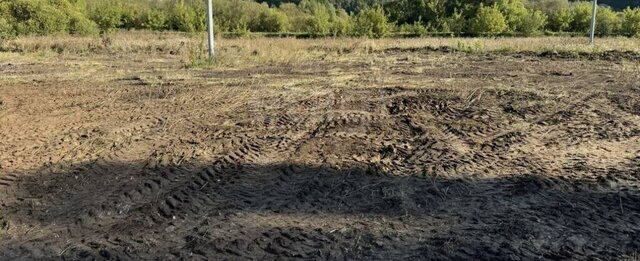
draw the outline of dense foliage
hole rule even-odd
[[[312,35],[383,37],[395,33],[419,36],[431,33],[444,33],[452,35],[534,35],[549,32],[564,32],[585,33],[589,30],[591,15],[591,2],[562,0],[254,0],[214,0],[214,19],[217,32],[226,32],[241,35],[251,32],[288,33],[302,33]],[[197,32],[206,30],[205,0],[140,0],[136,1],[118,0],[1,0],[0,5],[0,37],[4,38],[18,35],[33,34],[39,35],[60,33],[84,35],[123,29],[172,30],[188,32]],[[616,10],[604,5],[599,9],[597,31],[598,35],[619,35],[640,36],[640,8]],[[615,6],[619,1],[609,0]]]

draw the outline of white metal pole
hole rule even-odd
[[[596,26],[596,22],[597,4],[597,0],[593,0],[592,18],[591,23],[590,42],[590,44],[594,44],[595,32]]]
[[[212,0],[206,0],[207,2],[207,14],[208,34],[208,43],[209,59],[213,59],[214,53],[215,44],[214,40],[213,21],[213,11]]]

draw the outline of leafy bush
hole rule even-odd
[[[69,20],[66,14],[60,9],[53,6],[42,0],[29,1],[25,0],[15,0],[10,2],[9,3],[9,9],[14,23],[14,28],[17,34],[38,34],[42,35],[62,32],[66,32]]]
[[[508,31],[513,32],[521,32],[522,30],[523,24],[528,15],[528,11],[526,8],[523,0],[498,0],[497,4],[508,26]]]
[[[573,5],[571,11],[572,9],[572,15],[573,19],[571,25],[571,30],[575,32],[588,32],[590,29],[591,20],[592,16],[592,5],[588,2],[578,2]]]
[[[444,18],[440,25],[440,28],[442,32],[447,32],[447,33],[451,32],[458,33],[464,33],[467,27],[467,22],[463,14],[460,12],[456,10],[451,16]]]
[[[620,16],[609,8],[599,8],[597,12],[596,21],[597,21],[596,26],[596,33],[600,35],[611,35],[616,34],[620,32],[622,27],[622,20]]]
[[[636,8],[632,9],[628,8],[623,11],[623,24],[622,31],[626,34],[630,36],[640,37],[640,8]]]
[[[574,19],[573,12],[568,8],[563,8],[554,13],[549,16],[549,21],[548,26],[551,30],[561,32],[570,30]]]
[[[66,0],[6,0],[0,3],[0,33],[5,37],[12,35],[16,35],[37,34],[41,35],[59,33],[84,34],[93,34],[97,32],[97,27],[95,23],[87,18],[81,6],[83,6],[80,0],[72,0],[77,2],[70,2]],[[77,3],[77,5],[72,4]]]
[[[187,5],[182,1],[174,6],[173,11],[171,15],[170,22],[170,27],[175,30],[179,31],[188,32],[193,32],[197,31],[198,27],[199,19],[195,10],[191,6]]]
[[[352,24],[351,17],[343,10],[341,9],[337,11],[336,12],[335,16],[331,19],[330,34],[333,36],[345,36],[349,34],[349,33],[352,29]]]
[[[214,6],[213,10],[214,24],[219,31],[232,32],[249,32],[249,24],[252,18],[258,15],[257,14],[252,7],[245,1],[234,0],[234,1],[228,0],[230,1],[213,1]]]
[[[257,17],[256,24],[256,30],[263,32],[284,32],[288,31],[289,25],[288,17],[282,13],[274,9],[267,9],[260,13],[261,14]]]
[[[147,28],[153,30],[165,30],[167,27],[168,18],[166,12],[157,8],[153,8],[146,11],[142,16],[142,23],[141,28]]]
[[[383,37],[397,28],[401,32],[421,36],[432,30],[451,33],[474,33],[478,35],[497,35],[503,33],[522,33],[529,36],[544,30],[582,32],[590,31],[592,3],[585,1],[555,0],[334,0],[307,0],[267,1],[278,5],[269,6],[261,0],[214,0],[214,22],[217,32],[232,32],[236,35],[247,35],[250,31],[263,32],[297,32],[318,35]],[[206,13],[205,2],[201,0],[149,0],[141,1],[119,0],[0,0],[0,35],[5,38],[12,35],[66,33],[83,35],[122,29],[172,30],[194,32],[206,30]],[[640,36],[640,11],[633,9],[617,12],[608,8],[600,8],[597,24],[597,32],[602,35],[626,34]],[[384,3],[384,7],[349,9],[356,12],[350,14],[336,5],[337,1]]]
[[[295,32],[306,31],[306,22],[308,14],[297,5],[292,3],[286,3],[279,6],[278,10],[287,16],[290,22],[290,26],[289,30]]]
[[[89,19],[81,13],[72,13],[69,17],[69,25],[68,30],[70,34],[81,35],[93,35],[98,33],[99,29],[97,24]]]
[[[497,5],[487,6],[481,5],[478,9],[476,15],[471,22],[471,29],[474,34],[479,35],[489,35],[491,36],[499,34],[509,29],[505,18]]]
[[[99,5],[94,7],[92,11],[91,17],[93,21],[97,24],[101,32],[107,32],[112,31],[120,26],[122,22],[121,20],[122,16],[121,11],[121,7],[116,3],[109,1],[103,2]]]
[[[383,10],[379,8],[367,8],[362,10],[355,16],[354,23],[354,34],[357,36],[365,36],[373,38],[381,38],[389,34],[391,27]]]
[[[204,1],[196,1],[195,5],[194,3],[193,5],[196,16],[196,30],[199,31],[206,31],[207,29],[207,19],[206,6]]]
[[[8,20],[7,18],[1,17],[0,18],[0,43],[1,45],[3,41],[8,39],[13,38],[13,37],[15,33],[11,24]]]
[[[120,27],[125,29],[142,28],[142,16],[138,6],[133,4],[122,4],[120,7]]]
[[[523,19],[520,24],[519,32],[521,32],[528,36],[533,35],[540,32],[544,27],[547,23],[547,16],[540,11],[532,10],[527,15],[522,18]]]
[[[322,3],[314,1],[303,0],[300,4],[301,10],[309,14],[304,21],[305,21],[305,32],[311,33],[317,35],[324,35],[328,34],[331,28],[331,24],[330,20],[333,12],[334,16],[335,9],[327,3]]]
[[[527,2],[530,9],[541,11],[549,17],[552,17],[553,15],[561,10],[568,10],[570,6],[569,0],[539,0],[531,1],[531,0]]]
[[[15,34],[13,23],[14,25],[15,23],[12,19],[9,8],[8,3],[0,3],[0,45],[5,40],[12,38]]]
[[[412,24],[402,24],[399,28],[399,32],[402,33],[409,34],[417,36],[423,36],[427,35],[428,31],[427,27],[423,25],[420,21],[417,21]]]
[[[439,27],[443,23],[446,16],[446,1],[438,0],[397,0],[393,1],[385,1],[384,7],[388,14],[390,19],[395,23],[411,25],[418,21],[422,22],[425,26],[430,27],[429,25],[436,27]]]

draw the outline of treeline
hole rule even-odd
[[[565,0],[331,0],[268,0],[264,2],[245,0],[214,0],[214,19],[216,31],[241,35],[253,32],[288,33],[302,33],[319,36],[354,36],[383,37],[394,33],[419,36],[435,33],[451,35],[531,35],[560,32],[586,33],[589,29],[591,16],[591,3],[582,1],[572,2]],[[41,35],[61,33],[88,35],[107,32],[118,29],[171,30],[189,32],[205,31],[206,27],[205,2],[201,0],[141,0],[137,1],[115,0],[1,0],[0,5],[0,37],[34,34]],[[603,6],[598,11],[596,32],[600,35],[619,35],[640,36],[640,8],[617,11]]]

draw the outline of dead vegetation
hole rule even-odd
[[[0,259],[57,257],[63,259],[174,259],[179,258],[248,259],[298,258],[303,259],[598,259],[635,258],[640,241],[639,177],[640,121],[636,47],[630,39],[603,39],[597,48],[579,46],[580,38],[363,40],[357,39],[222,39],[219,46],[220,63],[193,67],[188,46],[199,41],[190,36],[144,33],[112,34],[109,49],[83,50],[94,38],[61,38],[62,53],[47,48],[58,41],[26,37],[10,43],[23,51],[0,53],[0,196]],[[466,43],[479,51],[461,51]],[[562,50],[580,55],[567,57]],[[559,49],[547,54],[546,48]]]
[[[212,63],[206,63],[206,49],[203,35],[197,34],[166,32],[130,32],[122,31],[102,36],[73,37],[67,36],[41,36],[23,37],[5,42],[0,47],[5,56],[15,53],[47,58],[59,56],[117,56],[127,54],[136,54],[145,59],[161,56],[169,56],[173,59],[179,59],[185,66],[206,67],[243,67],[261,64],[270,65],[283,65],[312,60],[338,59],[343,56],[366,55],[376,52],[413,52],[423,50],[475,53],[527,53],[553,55],[571,55],[590,54],[595,55],[609,52],[624,53],[640,53],[640,39],[622,37],[598,39],[598,44],[594,46],[585,45],[586,39],[579,37],[500,38],[487,39],[467,38],[438,38],[388,39],[340,38],[308,39],[255,37],[245,38],[218,39],[217,59]]]

